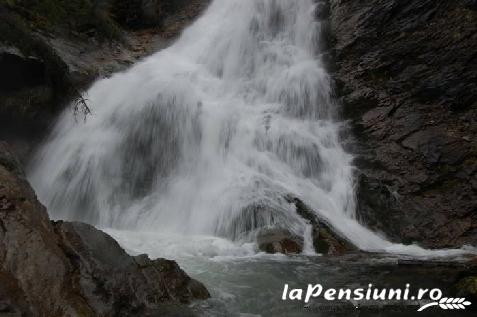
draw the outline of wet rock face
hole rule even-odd
[[[190,278],[175,262],[162,259],[152,260],[145,256],[130,257],[110,236],[86,224],[61,222],[51,223],[45,209],[38,201],[33,191],[26,180],[18,162],[5,143],[0,143],[0,313],[4,312],[16,316],[62,317],[67,316],[172,316],[180,311],[182,315],[193,314],[185,307],[179,305],[197,299],[205,299],[209,297],[208,291],[201,283]]]
[[[334,74],[346,117],[352,120],[356,138],[353,148],[357,155],[360,178],[358,191],[359,211],[362,220],[374,229],[383,232],[395,241],[416,242],[428,247],[448,247],[477,243],[477,91],[477,13],[474,1],[460,0],[456,1],[434,0],[413,1],[373,0],[357,1],[330,0],[331,30],[334,37]]]
[[[351,251],[355,251],[357,249],[352,244],[342,237],[330,226],[328,224],[317,217],[315,212],[302,201],[300,199],[293,197],[286,197],[287,201],[295,206],[297,213],[312,226],[312,234],[313,244],[315,251],[320,254],[334,256],[339,256]]]
[[[249,222],[244,222],[239,225],[232,221],[232,226],[235,230],[236,234],[231,238],[236,239],[247,237],[250,233],[254,233],[253,237],[255,237],[259,250],[267,253],[298,254],[304,252],[304,239],[303,235],[298,235],[286,228],[291,228],[295,226],[302,226],[306,222],[312,227],[312,240],[315,251],[320,254],[334,256],[340,256],[348,252],[358,250],[352,244],[345,239],[334,229],[323,220],[318,217],[315,212],[302,201],[292,195],[284,195],[282,203],[289,204],[290,208],[284,209],[280,208],[281,204],[274,205],[257,204],[253,204],[244,209],[242,215],[237,219],[249,219]],[[286,213],[296,212],[299,217],[293,218],[285,217]]]
[[[260,250],[267,253],[273,254],[277,253],[290,254],[300,254],[303,250],[303,238],[297,236],[293,234],[289,231],[285,229],[261,229],[257,236],[257,243]]]

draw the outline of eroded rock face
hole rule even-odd
[[[360,185],[358,189],[359,211],[362,221],[374,229],[383,232],[394,241],[417,242],[428,247],[451,247],[477,243],[477,96],[477,13],[474,1],[460,0],[456,1],[434,0],[412,1],[374,0],[356,1],[330,0],[331,33],[334,37],[335,74],[338,91],[345,107],[345,116],[354,123],[357,146],[352,147],[358,156],[357,163],[360,170]]]
[[[18,162],[9,150],[5,143],[0,143],[0,304],[2,311],[23,316],[59,317],[72,316],[171,316],[177,313],[175,306],[186,316],[187,307],[177,305],[196,299],[205,299],[209,297],[207,289],[199,282],[192,279],[183,272],[175,262],[162,259],[152,261],[146,256],[130,257],[110,236],[86,224],[61,222],[51,223],[45,209],[38,201],[33,191],[26,180]]]

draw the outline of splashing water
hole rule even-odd
[[[200,19],[189,28],[173,46],[157,53],[125,72],[95,83],[87,93],[93,113],[85,123],[76,124],[69,110],[63,114],[49,140],[38,154],[30,174],[31,181],[53,218],[85,221],[98,226],[133,231],[212,236],[234,241],[245,239],[249,233],[262,227],[273,226],[285,227],[300,235],[309,234],[309,228],[283,196],[290,194],[303,200],[340,232],[362,249],[417,253],[425,252],[419,248],[393,245],[355,222],[355,208],[352,157],[342,149],[338,134],[341,125],[336,120],[337,106],[331,97],[330,79],[322,64],[319,45],[321,24],[316,18],[316,3],[312,0],[215,0]]]

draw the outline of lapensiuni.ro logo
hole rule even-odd
[[[332,288],[325,289],[321,284],[309,284],[306,289],[298,288],[290,289],[289,285],[285,284],[283,289],[282,300],[302,301],[305,303],[309,303],[311,299],[323,296],[324,299],[328,301],[344,300],[357,302],[364,301],[418,301],[423,304],[418,310],[419,312],[434,306],[446,310],[463,310],[472,303],[464,298],[443,297],[443,293],[439,288],[429,289],[418,288],[417,292],[411,292],[411,288],[410,284],[406,284],[405,288],[376,288],[370,283],[367,288],[344,288],[340,289]]]

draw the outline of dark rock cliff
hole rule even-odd
[[[343,102],[345,115],[352,123],[357,140],[352,148],[356,153],[360,179],[358,186],[359,213],[362,221],[372,228],[383,232],[394,241],[417,242],[428,247],[444,247],[477,244],[477,8],[477,2],[470,0],[449,1],[445,0],[330,0],[331,27],[334,61],[334,74],[337,84],[337,92]]]
[[[46,210],[39,202],[25,178],[19,163],[12,154],[5,143],[0,142],[0,315],[17,316],[61,317],[72,316],[187,316],[192,314],[186,307],[179,305],[195,299],[207,299],[209,295],[205,287],[185,274],[175,262],[162,259],[150,260],[146,255],[131,257],[111,237],[89,225],[78,223],[59,222],[53,223],[49,220]]]

